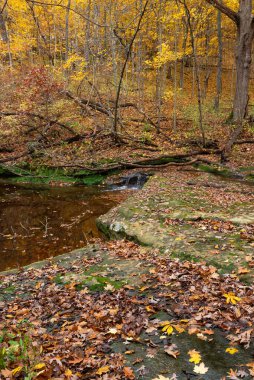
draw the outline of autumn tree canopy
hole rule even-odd
[[[205,0],[201,2],[194,0],[154,0],[104,1],[90,0],[2,0],[0,14],[1,44],[1,62],[2,72],[20,73],[20,78],[31,69],[37,70],[42,67],[52,74],[61,94],[71,91],[74,98],[89,93],[89,99],[93,98],[103,106],[92,106],[108,117],[107,122],[114,134],[122,131],[123,125],[121,119],[126,107],[121,108],[121,99],[133,100],[136,111],[151,123],[147,107],[147,100],[154,102],[154,126],[159,134],[166,113],[172,121],[172,129],[176,130],[177,120],[182,118],[182,113],[190,98],[196,108],[194,122],[199,128],[203,145],[205,144],[206,104],[218,111],[223,109],[228,116],[233,109],[233,121],[238,123],[248,116],[248,107],[251,103],[251,60],[254,25],[252,11],[252,0]],[[27,105],[27,97],[21,101],[23,110],[32,107],[31,103]],[[48,97],[47,112],[54,114],[51,101]]]

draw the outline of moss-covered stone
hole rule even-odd
[[[196,185],[189,187],[187,179],[183,176],[182,182],[174,183],[170,176],[158,175],[150,179],[144,190],[111,211],[107,214],[100,217],[97,221],[98,228],[108,237],[114,239],[126,238],[144,245],[160,249],[163,254],[193,261],[204,261],[218,267],[223,272],[233,271],[237,272],[239,267],[244,267],[246,263],[245,257],[253,255],[253,242],[249,236],[246,240],[242,235],[242,231],[251,227],[254,223],[254,205],[252,188],[245,184],[240,186],[237,182],[220,180],[210,174],[200,173],[196,178]],[[248,278],[252,277],[254,270],[248,267]],[[225,227],[216,229],[216,223]],[[245,200],[239,202],[239,197]],[[214,229],[208,226],[214,224]],[[206,223],[202,226],[202,220]]]

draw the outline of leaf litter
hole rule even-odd
[[[96,254],[91,259],[83,258],[73,262],[70,268],[51,263],[40,269],[32,268],[18,273],[1,276],[1,292],[12,285],[14,294],[2,298],[0,305],[1,350],[2,368],[0,373],[2,379],[25,379],[28,373],[32,373],[32,377],[40,380],[47,379],[133,379],[138,378],[151,379],[141,357],[136,358],[131,366],[126,361],[126,356],[132,356],[133,350],[127,346],[134,343],[147,347],[147,357],[151,359],[156,357],[159,346],[150,339],[143,339],[143,333],[147,336],[159,336],[167,359],[177,361],[182,356],[181,348],[170,342],[171,336],[185,334],[192,335],[209,343],[213,339],[214,329],[218,328],[226,333],[229,345],[226,355],[237,355],[238,349],[241,345],[248,349],[253,339],[254,303],[253,285],[247,285],[241,282],[236,275],[219,275],[216,268],[204,264],[165,258],[156,250],[144,250],[132,242],[122,241],[111,241],[100,245],[101,255]],[[135,260],[142,268],[146,268],[145,273],[140,273],[143,285],[127,284],[117,288],[106,282],[99,289],[87,286],[85,282],[79,283],[77,276],[102,262],[103,252],[118,260]],[[200,352],[194,346],[186,359],[192,367],[192,374],[203,375],[210,372]],[[225,374],[229,379],[246,378],[254,374],[254,363],[249,362]],[[112,345],[117,342],[125,343],[127,348],[122,352],[115,352]],[[177,375],[173,373],[167,374],[158,374],[157,379],[178,379]],[[161,320],[158,316],[160,312],[165,312],[171,317],[167,320]],[[27,338],[26,353],[22,353],[20,342]],[[77,281],[69,282],[65,280],[70,271]],[[14,346],[12,342],[17,342],[17,352],[9,355]],[[134,367],[141,363],[139,368]]]

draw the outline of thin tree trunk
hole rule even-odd
[[[118,109],[121,91],[123,79],[129,58],[130,58],[133,45],[137,35],[140,30],[141,23],[147,8],[149,1],[150,0],[146,0],[144,7],[140,15],[136,30],[135,31],[133,36],[129,44],[124,64],[122,68],[118,85],[116,97],[115,106],[114,119],[112,129],[112,135],[116,143],[117,142],[118,142],[117,130],[118,118]]]
[[[85,34],[84,51],[85,60],[89,66],[90,60],[90,46],[91,30],[91,26],[89,21],[86,22]],[[90,19],[91,15],[91,0],[88,0],[88,3],[86,9],[86,14],[89,19]]]
[[[176,24],[176,20],[175,23],[175,27],[174,46],[174,51],[175,55],[174,64],[174,99],[173,118],[173,131],[176,132],[177,124],[177,84],[177,54],[178,36],[178,32]]]
[[[184,86],[184,70],[186,59],[185,55],[186,53],[186,48],[188,36],[188,24],[183,19],[184,27],[184,36],[182,45],[183,55],[181,62],[180,75],[179,85],[182,90]]]
[[[203,91],[202,98],[203,103],[206,98],[208,89],[210,75],[211,73],[209,66],[209,47],[210,37],[209,24],[209,20],[208,18],[206,26],[205,39],[205,74]]]
[[[144,107],[144,78],[143,71],[144,73],[143,60],[143,54],[144,56],[143,47],[144,49],[143,42],[143,38],[142,34],[139,35],[138,46],[138,51],[137,56],[138,60],[137,67],[137,76],[138,92],[139,96],[138,97],[139,101],[139,106],[142,110]],[[139,8],[141,12],[143,8],[143,0],[139,0],[138,3],[138,10]]]
[[[12,66],[12,56],[10,46],[10,41],[8,32],[6,24],[4,12],[2,10],[0,13],[0,31],[2,40],[8,47],[8,51],[9,65]]]
[[[67,61],[69,56],[69,18],[70,14],[71,0],[68,0],[68,2],[66,10],[65,27],[65,61]]]
[[[8,36],[5,20],[3,13],[0,13],[0,29],[2,41],[5,43],[8,43]]]
[[[222,91],[222,70],[223,54],[222,35],[222,21],[221,12],[222,11],[218,10],[217,19],[217,28],[218,48],[218,54],[217,69],[216,88],[216,94],[214,106],[215,110],[219,111],[221,93]]]
[[[162,95],[163,75],[163,67],[160,65],[156,70],[156,99],[157,119],[157,133],[160,133],[161,116],[162,100]],[[157,18],[157,30],[158,40],[157,42],[159,46],[159,51],[161,54],[162,38],[162,23],[161,19],[162,15],[162,0],[159,0],[159,8]]]
[[[199,116],[199,125],[202,141],[203,146],[205,146],[206,141],[205,137],[205,133],[203,123],[203,118],[202,101],[202,97],[200,81],[199,69],[198,65],[195,40],[192,24],[191,21],[191,16],[190,11],[187,5],[185,0],[181,0],[180,2],[184,5],[186,16],[190,33],[190,37],[193,56],[194,70],[195,79],[196,83],[197,91],[198,104]]]

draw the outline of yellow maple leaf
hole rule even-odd
[[[233,347],[230,347],[226,349],[225,352],[226,352],[232,355],[238,352],[239,350]]]
[[[174,330],[171,324],[167,321],[163,322],[162,321],[161,325],[163,328],[162,327],[162,332],[166,332],[169,336],[170,335],[172,334]]]
[[[101,375],[105,373],[109,372],[110,368],[109,366],[103,366],[105,367],[100,367],[96,373],[97,375]]]
[[[235,305],[237,302],[241,301],[241,298],[236,296],[235,295],[233,292],[228,292],[230,293],[223,294],[223,297],[227,298],[226,299],[226,303],[230,303]]]
[[[201,361],[201,356],[199,352],[194,349],[192,351],[191,349],[188,353],[190,357],[189,362],[191,362],[195,364],[199,364]]]

